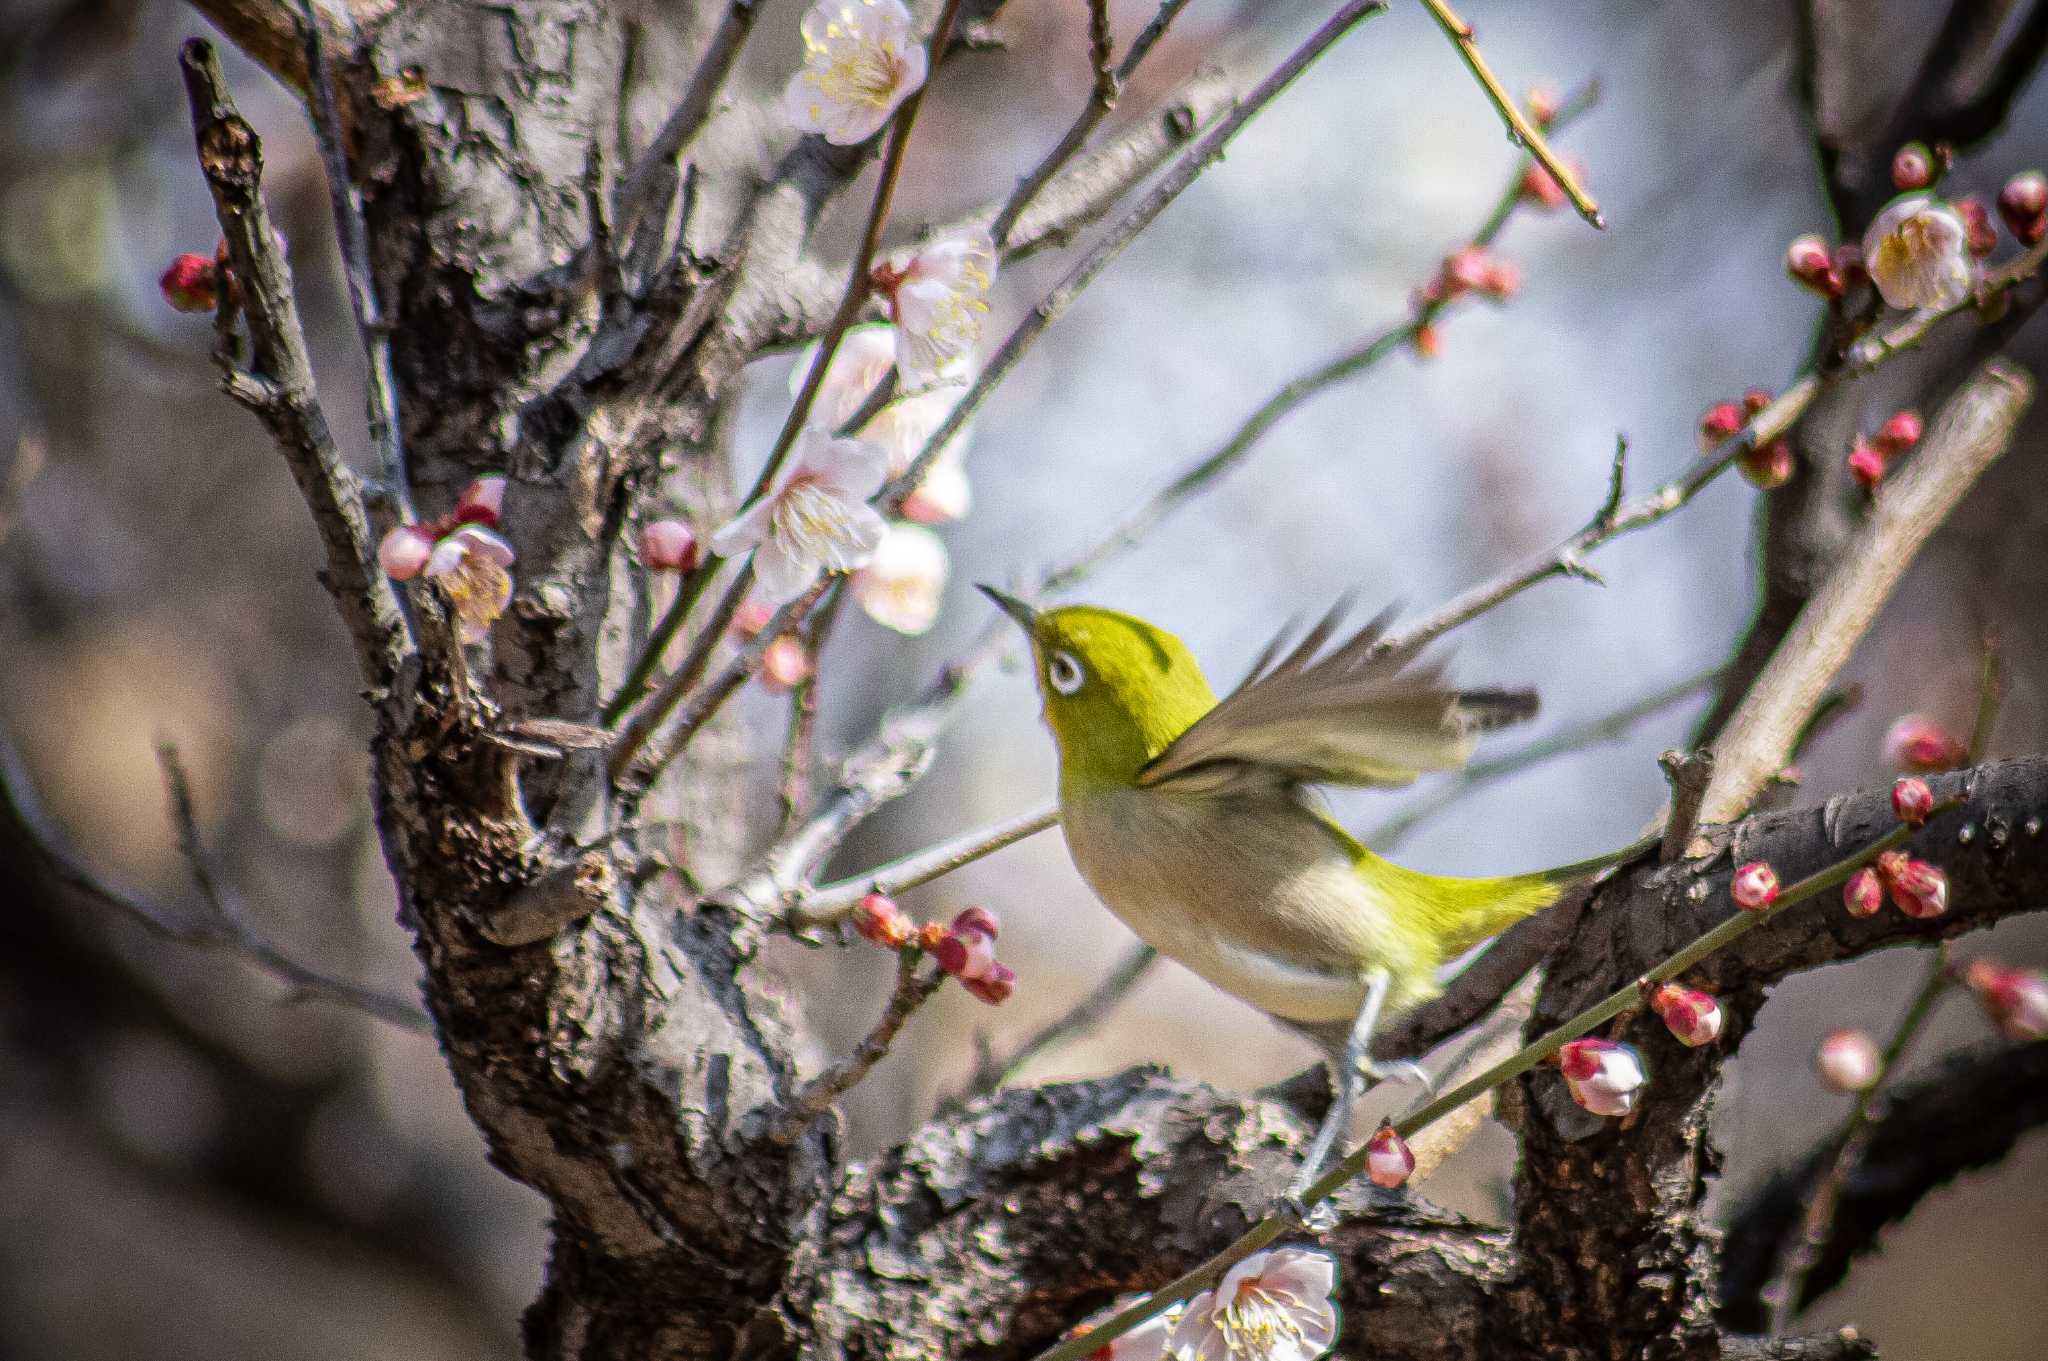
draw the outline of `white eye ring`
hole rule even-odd
[[[1072,654],[1064,651],[1054,651],[1047,662],[1047,679],[1052,688],[1061,695],[1073,695],[1082,687],[1085,677],[1082,666]]]

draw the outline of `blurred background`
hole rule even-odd
[[[155,279],[175,253],[210,250],[218,235],[194,161],[173,54],[204,23],[171,0],[10,0],[0,26],[0,714],[51,814],[98,873],[174,905],[194,901],[153,748],[174,741],[191,776],[202,833],[248,915],[299,959],[405,997],[418,978],[365,803],[367,718],[299,496],[259,426],[215,391],[209,320],[170,312]],[[1525,283],[1511,303],[1454,308],[1433,361],[1403,353],[1295,413],[1237,470],[1079,592],[1172,628],[1226,685],[1285,621],[1346,593],[1421,610],[1580,526],[1599,503],[1617,431],[1632,438],[1632,485],[1644,489],[1691,458],[1698,413],[1749,386],[1781,387],[1801,364],[1820,310],[1780,269],[1791,236],[1830,227],[1798,94],[1792,7],[1733,0],[1664,5],[1471,3],[1464,9],[1510,88],[1599,80],[1599,103],[1561,139],[1586,164],[1611,226],[1598,234],[1566,213],[1519,215],[1500,242]],[[49,891],[17,845],[0,844],[0,1357],[509,1357],[542,1266],[543,1202],[489,1167],[431,1039],[322,1002],[295,1002],[266,974]],[[906,640],[848,611],[821,664],[821,760],[857,744],[985,623],[970,581],[1015,582],[1078,549],[1297,374],[1401,320],[1414,291],[1486,215],[1516,166],[1496,120],[1422,9],[1398,4],[1322,62],[1101,279],[983,410],[970,448],[975,510],[945,531],[955,573],[938,627]],[[2012,678],[1991,754],[2046,748],[2048,417],[2038,408],[2018,444],[1932,544],[1848,671],[1865,696],[1802,761],[1801,801],[1889,778],[1881,735],[1908,710],[1969,730],[1984,628],[2001,635]],[[1755,602],[1754,491],[1727,476],[1676,517],[1600,552],[1606,584],[1548,583],[1460,631],[1452,652],[1463,680],[1539,686],[1543,718],[1485,748],[1494,755],[1677,685],[1726,659]],[[1936,1194],[1806,1324],[1857,1324],[1895,1361],[2032,1359],[2048,1275],[2048,1139],[2036,1133],[2002,1166]],[[946,989],[846,1107],[855,1149],[885,1148],[963,1087],[981,1045],[1003,1052],[1087,993],[1130,945],[1047,834],[908,897],[923,916],[979,901],[1000,913],[1021,986],[1000,1011]],[[1010,0],[1010,50],[951,65],[918,124],[896,221],[942,220],[1004,191],[1060,134],[1088,91],[1081,0]],[[1655,754],[1686,739],[1704,692],[1596,745],[1491,784],[1413,829],[1401,857],[1436,872],[1504,872],[1590,855],[1633,837],[1663,798]],[[1835,1128],[1850,1102],[1812,1078],[1813,1046],[1836,1025],[1889,1031],[1919,973],[1911,950],[1797,978],[1775,992],[1723,1088],[1724,1201]],[[1093,1035],[1034,1061],[1022,1081],[1092,1075],[1147,1061],[1236,1090],[1266,1085],[1306,1065],[1310,1049],[1174,966],[1159,965]],[[1043,802],[1054,766],[1026,674],[987,680],[928,778],[845,848],[848,872]],[[229,71],[266,145],[273,210],[288,238],[328,410],[362,458],[360,362],[338,279],[320,167],[297,104],[245,62]],[[1136,112],[1212,54],[1277,55],[1328,7],[1285,0],[1197,0],[1123,101]],[[863,1032],[886,987],[878,951],[775,951],[805,1003],[820,1060]],[[1490,1127],[1428,1184],[1427,1195],[1482,1218],[1502,1217],[1513,1141]],[[1908,76],[1939,5],[1871,4],[1858,55],[1878,96]],[[2003,134],[1959,171],[1979,193],[2048,158],[2048,82],[2034,82]],[[755,367],[735,457],[751,473],[783,413],[790,359]],[[769,90],[793,67],[798,0],[774,0],[758,23],[743,74]],[[782,699],[750,693],[742,717],[762,726],[748,788],[770,818]],[[997,281],[997,337],[1064,269],[1058,256],[1024,263]],[[2045,924],[2021,920],[1962,948],[2031,964],[2048,959]],[[1985,1038],[1974,1007],[1951,999],[1914,1061]],[[1368,831],[1426,788],[1338,801],[1345,822]],[[1869,427],[1911,392],[1912,363],[1870,389]],[[2036,323],[2012,353],[2048,372],[2048,328]],[[1123,39],[1151,15],[1151,0],[1117,0]]]

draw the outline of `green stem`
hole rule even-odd
[[[1530,1071],[1567,1044],[1641,1004],[1641,987],[1675,978],[1727,944],[1768,923],[1788,909],[1844,882],[1851,874],[1909,838],[1915,830],[1903,824],[1857,852],[1783,890],[1772,906],[1757,912],[1736,912],[1648,971],[1529,1044],[1505,1060],[1394,1122],[1395,1129],[1405,1140],[1484,1094]],[[1301,1227],[1291,1214],[1273,1214],[1257,1223],[1212,1258],[1119,1312],[1081,1337],[1068,1337],[1040,1354],[1035,1361],[1076,1361],[1173,1306],[1216,1284],[1235,1263]],[[1365,1169],[1367,1146],[1361,1145],[1316,1181],[1301,1199],[1310,1207],[1326,1199]],[[1936,814],[1957,805],[1953,799],[1937,807]]]

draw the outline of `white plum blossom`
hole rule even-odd
[[[995,247],[986,229],[974,229],[929,242],[908,254],[894,257],[876,271],[876,288],[887,300],[891,317],[896,323],[896,357],[905,387],[913,390],[948,380],[958,373],[957,365],[969,358],[979,340],[996,269]]]
[[[788,463],[766,495],[710,536],[711,551],[728,558],[754,548],[753,570],[761,598],[777,605],[797,598],[823,572],[851,572],[868,562],[884,534],[885,521],[867,502],[882,487],[888,462],[881,448],[865,440],[835,438],[817,427],[807,427],[797,438]]]
[[[922,86],[927,76],[927,53],[912,33],[913,17],[901,0],[818,0],[801,21],[806,66],[792,77],[784,93],[784,112],[797,129],[820,134],[834,145],[858,145],[876,134],[889,120],[902,100]]]
[[[1164,1361],[1171,1332],[1182,1312],[1177,1305],[1154,1316],[1089,1353],[1087,1361]],[[1075,1330],[1084,1336],[1141,1297],[1129,1295],[1119,1299],[1115,1304],[1085,1321]]]
[[[894,478],[903,474],[949,415],[970,375],[965,359],[951,363],[938,382],[919,390],[896,395],[856,433],[881,447],[888,455],[888,476]],[[895,365],[897,344],[896,328],[887,323],[871,323],[848,330],[828,365],[812,408],[820,423],[837,430],[856,413]],[[946,445],[902,506],[905,517],[925,524],[939,523],[964,517],[972,503],[963,452],[973,429],[970,421]],[[815,344],[791,371],[790,387],[793,396],[799,391],[816,353]]]
[[[494,530],[469,522],[437,541],[420,575],[435,580],[453,607],[464,643],[481,643],[496,619],[502,615],[511,597],[512,581],[509,570],[516,558],[512,546]]]
[[[1880,294],[1889,306],[1904,309],[1954,307],[1969,298],[1977,276],[1977,264],[1968,247],[1969,231],[1963,219],[1952,207],[1930,194],[1908,194],[1891,201],[1870,224],[1862,245],[1864,264]]]
[[[1607,1118],[1629,1114],[1649,1079],[1637,1053],[1631,1046],[1599,1038],[1588,1038],[1569,1042],[1559,1050],[1559,1065],[1573,1100],[1590,1112]]]
[[[913,637],[927,632],[936,620],[949,572],[948,553],[942,540],[933,532],[917,525],[900,523],[889,526],[869,562],[852,575],[849,585],[856,601],[870,617],[887,628]]]
[[[1190,1301],[1170,1334],[1169,1348],[1176,1361],[1313,1361],[1331,1348],[1337,1335],[1337,1310],[1330,1297],[1335,1281],[1335,1264],[1327,1254],[1316,1250],[1283,1248],[1252,1254],[1231,1268],[1214,1291],[1203,1292]]]

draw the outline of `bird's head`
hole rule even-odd
[[[1034,674],[1043,700],[1044,716],[1060,747],[1062,789],[1133,784],[1141,768],[1217,702],[1193,655],[1178,638],[1138,618],[1097,607],[1071,606],[1040,611],[987,585],[978,587],[1022,628],[1031,642]]]

